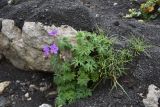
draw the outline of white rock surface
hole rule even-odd
[[[143,98],[143,102],[145,106],[146,107],[158,107],[158,100],[160,97],[160,89],[157,87],[155,85],[151,84],[148,89],[148,93],[146,98],[144,100]]]
[[[14,1],[15,0],[8,0],[8,4],[12,4]]]
[[[26,93],[24,96],[27,98],[29,98],[29,93]]]
[[[42,48],[44,45],[49,44],[56,43],[56,41],[57,37],[64,36],[70,37],[72,41],[72,39],[76,36],[77,32],[77,31],[72,28],[72,27],[65,25],[60,26],[62,27],[55,27],[54,25],[50,26],[46,26],[41,23],[29,22],[25,22],[21,31],[15,24],[13,20],[3,19],[2,22],[2,29],[0,35],[0,50],[2,50],[0,53],[1,54],[2,54],[16,67],[20,69],[27,70],[28,70],[48,71],[48,72],[52,71],[52,69],[50,65],[50,61],[49,59],[47,60],[43,57]],[[48,36],[48,31],[54,30],[52,29],[57,29],[58,31],[58,35],[55,37]]]
[[[3,81],[5,82],[1,82],[0,85],[0,94],[2,94],[5,89],[5,88],[9,86],[11,82],[9,81]]]
[[[43,104],[38,107],[53,107],[51,105],[47,104]]]

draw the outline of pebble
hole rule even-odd
[[[96,17],[99,17],[101,15],[97,14],[96,13]]]
[[[16,103],[17,102],[12,102],[12,105],[15,105]]]
[[[31,84],[29,87],[29,89],[30,91],[39,90],[39,87],[35,86],[37,85]]]
[[[27,98],[29,98],[29,93],[26,93],[25,96]]]
[[[20,80],[16,80],[16,83],[20,83]]]
[[[38,107],[53,107],[51,105],[47,104],[43,104]]]
[[[8,4],[11,4],[15,1],[12,0],[8,0]]]
[[[115,6],[119,4],[117,3],[112,4]]]
[[[30,97],[26,100],[31,101],[33,99]]]
[[[52,96],[57,94],[57,92],[55,91],[51,91],[53,92],[49,92],[46,96]]]
[[[0,85],[0,94],[2,94],[5,89],[5,88],[9,86],[11,82],[9,81],[3,81],[5,82],[1,82]]]
[[[25,86],[27,84],[23,82],[21,83],[20,84],[20,85]]]
[[[159,107],[159,101],[158,101],[160,98],[160,89],[156,86],[154,84],[150,84],[152,85],[149,85],[148,90],[148,94],[146,95],[147,97],[143,99],[143,104],[144,102],[145,107]]]
[[[138,22],[143,23],[144,23],[144,20],[138,20]]]
[[[43,92],[47,90],[48,89],[47,85],[46,87],[40,87],[40,91]]]
[[[144,98],[143,93],[137,93],[140,97]]]
[[[41,86],[39,90],[42,92],[43,92],[50,88],[51,86],[51,84],[44,83],[40,83],[40,87]]]

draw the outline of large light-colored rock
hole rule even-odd
[[[146,107],[158,107],[158,100],[160,97],[160,89],[157,87],[155,85],[151,84],[148,89],[148,93],[146,98],[144,100],[143,98],[143,102],[145,106]]]
[[[2,50],[0,53],[1,54],[2,54],[16,67],[25,70],[31,70],[48,71],[52,71],[52,69],[50,65],[50,61],[48,58],[47,60],[43,57],[42,48],[44,45],[49,44],[56,43],[57,37],[64,36],[70,37],[71,39],[75,37],[77,33],[78,32],[71,27],[66,25],[62,25],[61,27],[55,27],[54,25],[50,26],[45,26],[41,23],[29,22],[25,22],[23,27],[21,31],[17,26],[16,28],[15,24],[13,20],[4,19],[6,20],[2,20],[2,29],[0,35],[0,49]],[[55,37],[50,36],[49,37],[48,32],[54,29],[57,29],[58,31],[58,35]]]

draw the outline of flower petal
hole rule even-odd
[[[46,57],[48,57],[50,53],[49,54],[50,50],[50,49],[48,45],[45,45],[43,48],[43,55]]]
[[[56,45],[57,44],[52,44],[50,47],[50,52],[53,54],[57,54],[59,49],[58,48]]]
[[[55,29],[53,30],[49,32],[48,31],[48,35],[52,36],[56,36],[58,34],[58,30]]]

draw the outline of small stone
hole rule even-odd
[[[39,90],[39,89],[36,85],[32,84],[29,86],[29,89],[30,91]]]
[[[99,17],[101,15],[97,14],[96,13],[96,17]]]
[[[49,9],[45,9],[46,13]]]
[[[42,92],[43,92],[50,88],[51,86],[51,84],[48,84],[44,82],[40,83],[40,85],[41,86],[39,90]]]
[[[46,85],[46,83],[42,82],[38,85],[42,86]],[[43,79],[41,80],[43,81]]]
[[[144,98],[143,93],[138,93],[139,96],[143,98]]]
[[[27,98],[29,98],[29,93],[26,93],[25,96]]]
[[[0,94],[2,94],[5,89],[5,88],[9,86],[11,82],[9,81],[3,81],[5,82],[1,82],[0,85]]]
[[[27,84],[23,82],[24,83],[20,83],[20,85],[25,86]]]
[[[143,102],[145,106],[146,107],[158,107],[158,103],[159,105],[158,101],[160,97],[160,89],[154,85],[152,84],[150,85],[149,85],[147,97],[144,99],[143,98]]]
[[[43,92],[47,90],[48,89],[47,85],[46,87],[40,87],[40,91]]]
[[[8,4],[12,4],[14,1],[15,0],[8,0]]]
[[[45,97],[48,99],[46,100],[50,100],[54,99],[57,93],[56,91],[51,91],[53,92],[49,92]]]
[[[119,4],[117,3],[112,4],[115,6]]]
[[[47,104],[43,104],[38,107],[53,107],[51,105]]]
[[[12,102],[12,105],[15,105],[16,103],[17,102]]]
[[[55,91],[51,91],[53,92],[50,92],[46,95],[49,96],[56,95],[58,93]]]
[[[16,80],[16,83],[20,83],[20,80]]]
[[[33,99],[30,97],[26,100],[31,101]]]
[[[138,22],[143,23],[144,23],[144,20],[138,20]]]
[[[58,93],[55,91],[51,91],[53,92],[50,92],[46,95],[56,95]]]

